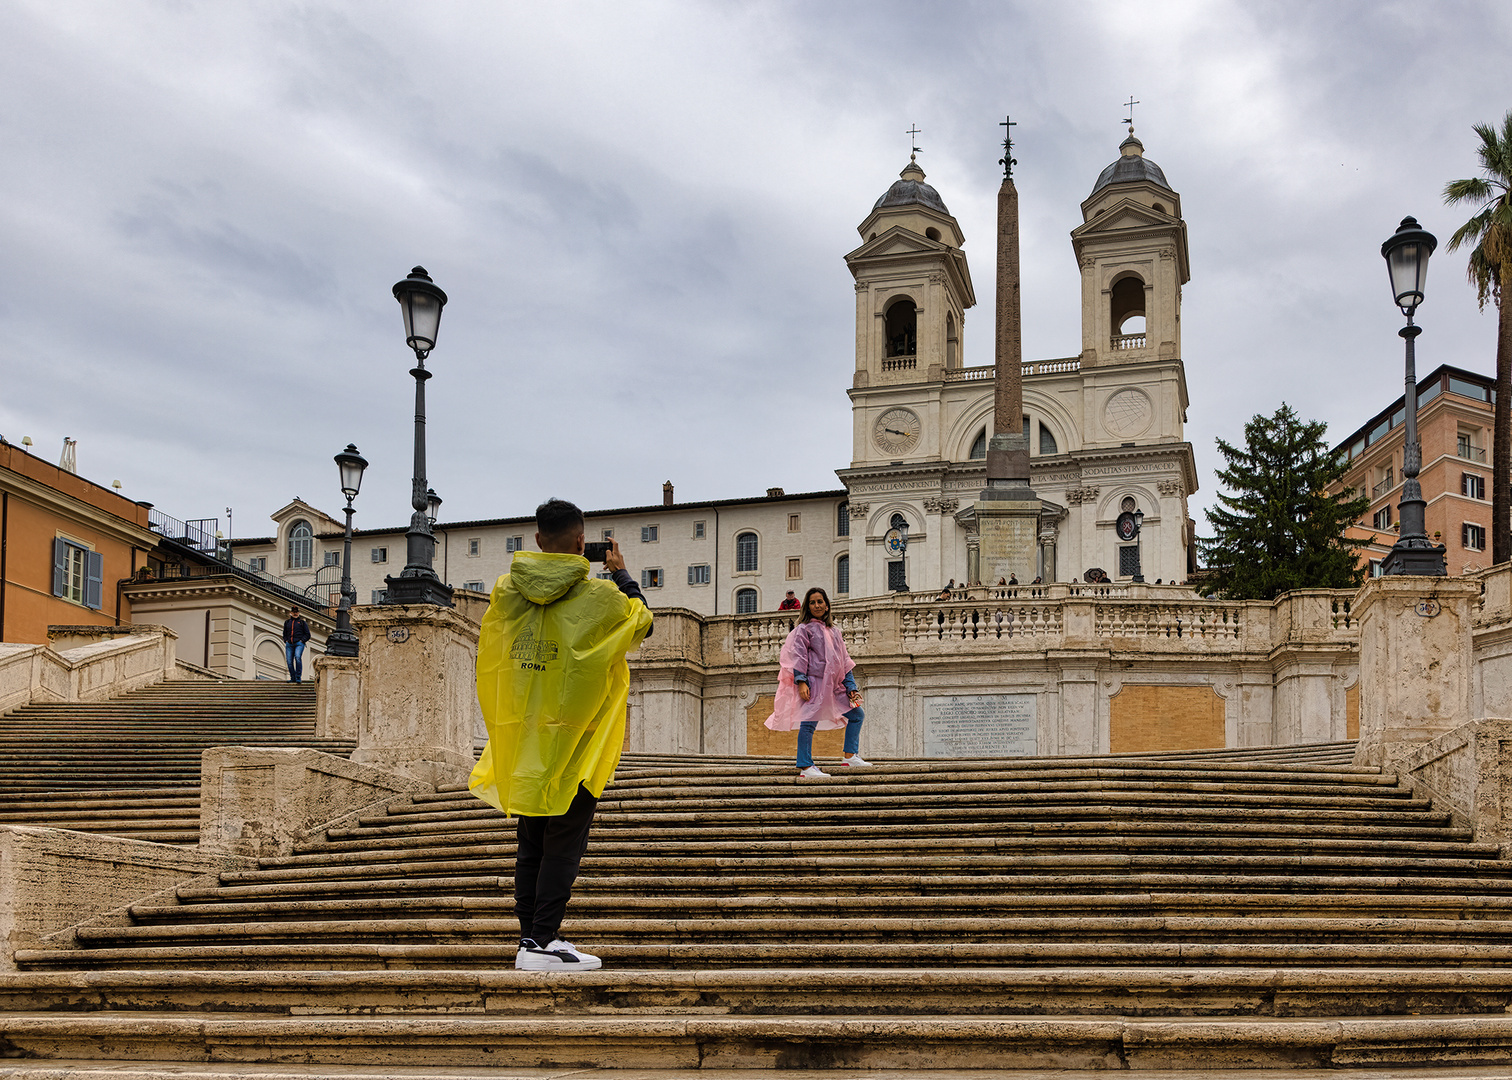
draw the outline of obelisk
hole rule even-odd
[[[1005,117],[1004,176],[998,195],[998,233],[993,435],[989,441],[986,462],[987,484],[977,501],[981,581],[990,584],[1013,575],[1026,584],[1038,576],[1037,565],[1040,500],[1030,486],[1029,442],[1023,431],[1022,352],[1020,298],[1018,195],[1010,172],[1016,161],[1012,156],[1011,119]]]

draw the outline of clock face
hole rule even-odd
[[[875,444],[886,453],[899,455],[908,453],[918,444],[921,428],[921,421],[915,413],[905,408],[891,408],[884,412],[875,423],[873,434]]]

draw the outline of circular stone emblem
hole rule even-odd
[[[1104,406],[1104,426],[1112,434],[1123,437],[1133,437],[1142,434],[1149,428],[1153,415],[1153,410],[1150,400],[1145,393],[1137,389],[1126,388],[1112,395]]]

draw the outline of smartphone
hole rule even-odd
[[[591,562],[603,563],[611,547],[611,543],[607,541],[585,542],[584,549],[584,556]]]

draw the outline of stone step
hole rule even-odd
[[[926,897],[930,896],[978,898],[1008,895],[1026,903],[1035,898],[1074,895],[1089,897],[1089,902],[1142,890],[1194,896],[1221,894],[1234,896],[1293,895],[1322,904],[1334,896],[1365,895],[1388,898],[1398,893],[1434,897],[1448,904],[1512,896],[1512,880],[1430,877],[1182,874],[1048,875],[1036,878],[951,874],[816,876],[781,874],[709,881],[696,875],[674,878],[625,875],[578,878],[572,902],[618,904],[644,899],[658,904],[668,897],[708,897],[771,898],[790,895]],[[375,875],[363,880],[344,878],[179,888],[175,894],[186,903],[224,903],[337,896],[480,895],[513,895],[512,865],[507,872],[404,877]]]
[[[973,1015],[992,1014],[1289,1017],[1316,1011],[1334,1015],[1503,1014],[1512,1009],[1512,968],[1160,968],[950,968],[942,970],[846,969],[827,971],[783,967],[721,970],[609,969],[563,977],[509,970],[286,971],[154,970],[0,973],[0,1008],[8,1012],[227,1013],[248,1015],[466,1013],[510,1015],[601,1014],[607,1010],[679,1012],[689,1015],[752,1015],[801,1011],[833,1016],[855,1013],[919,1015]]]
[[[1188,942],[1168,938],[1158,941],[843,943],[828,942],[728,944],[594,944],[590,950],[616,969],[721,969],[763,967],[818,970],[879,967],[929,971],[967,967],[1092,967],[1191,966],[1199,969],[1223,965],[1283,967],[1512,967],[1512,946],[1478,943],[1322,943],[1266,942],[1238,943]],[[18,949],[14,957],[19,968],[83,970],[94,968],[263,970],[460,969],[496,969],[512,967],[517,949],[517,924],[511,923],[509,931],[490,942],[444,943],[346,942],[174,945],[72,949]]]
[[[1314,917],[1465,919],[1512,920],[1512,896],[1317,894],[1160,893],[1001,895],[919,895],[899,904],[899,897],[861,894],[784,895],[780,910],[791,915],[856,918],[896,916],[901,909],[916,916],[1009,918],[1030,915],[1176,915],[1207,917]],[[174,922],[201,923],[217,920],[383,917],[435,917],[448,914],[500,918],[513,914],[509,880],[493,877],[448,880],[443,890],[428,891],[421,882],[394,882],[388,891],[360,896],[315,897],[292,894],[236,898],[221,896],[221,890],[192,890],[205,899],[190,899],[181,888],[178,904],[138,903],[129,908],[132,921],[143,925]],[[623,917],[672,919],[770,916],[774,898],[736,896],[626,897],[591,894],[573,897],[570,910],[574,919]]]
[[[650,1011],[614,1016],[415,1016],[268,1017],[15,1013],[6,1019],[8,1053],[41,1058],[149,1058],[164,1062],[282,1062],[466,1068],[480,1060],[506,1062],[515,1069],[699,1069],[703,1076],[716,1069],[1043,1069],[1048,1059],[1057,1070],[1196,1069],[1237,1062],[1251,1068],[1316,1068],[1411,1066],[1444,1061],[1503,1062],[1512,1054],[1512,1018],[1449,1014],[1429,1017],[1311,1016],[1306,1018],[1068,1017],[1033,1015],[930,1016],[785,1014],[766,1016],[694,1015]]]

